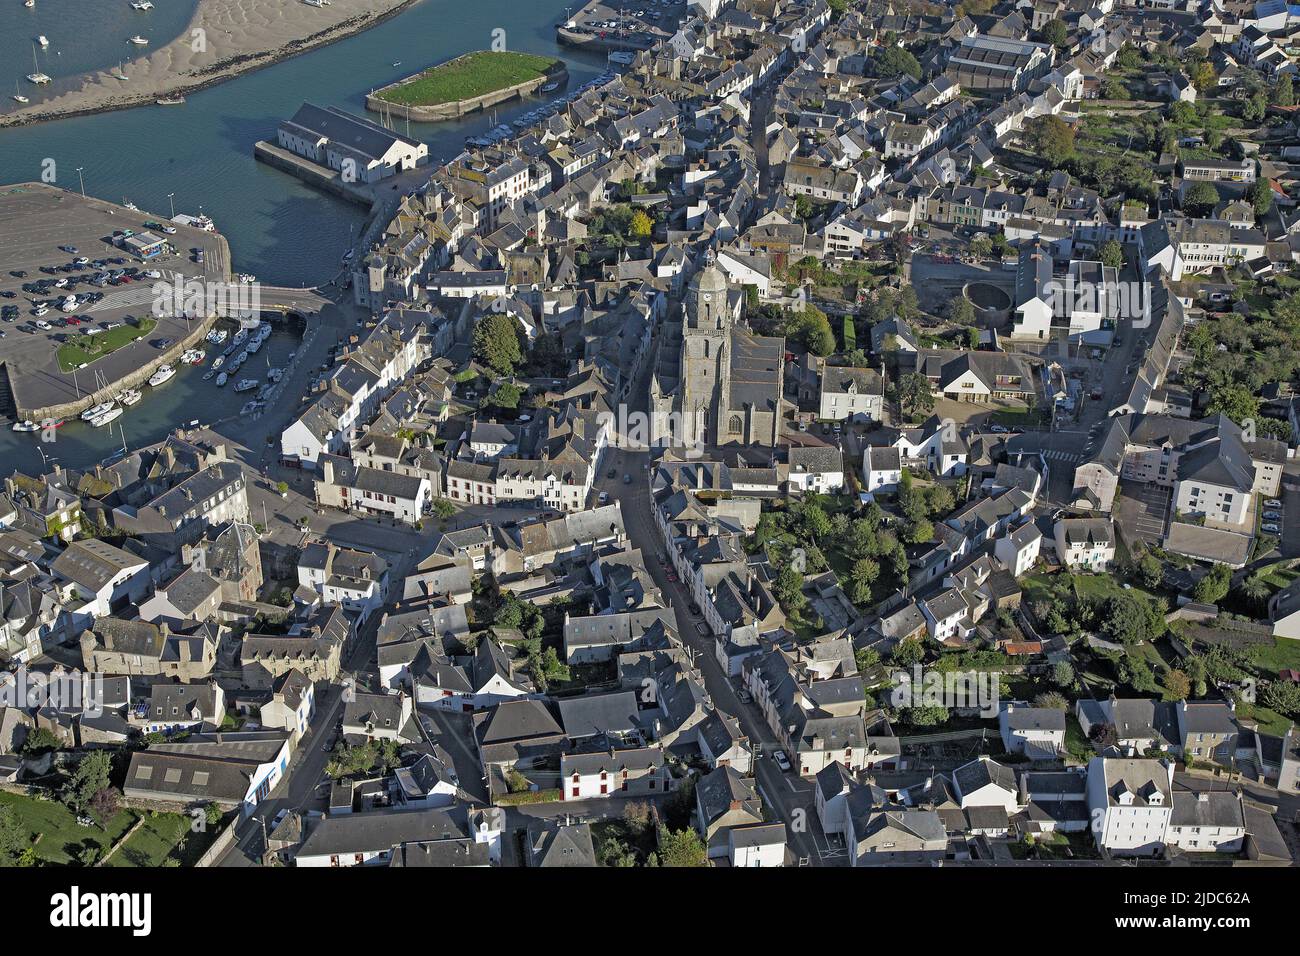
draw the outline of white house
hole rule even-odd
[[[1031,570],[1039,557],[1043,537],[1032,520],[1014,529],[994,542],[994,555],[1007,571],[1017,578]]]
[[[784,866],[786,845],[785,823],[779,822],[756,824],[731,827],[728,832],[728,855],[732,867],[751,867],[756,868]]]
[[[882,492],[887,493],[896,490],[902,475],[902,462],[900,450],[896,447],[875,447],[868,445],[863,452],[863,485],[865,494],[872,495]]]
[[[1163,849],[1172,812],[1172,765],[1154,759],[1093,757],[1088,764],[1088,801],[1095,839],[1099,847],[1115,855],[1155,855]]]
[[[1036,760],[1051,760],[1057,758],[1065,747],[1066,719],[1065,712],[1056,708],[1024,707],[1008,703],[999,713],[999,729],[1005,749],[1008,753],[1019,753]]]
[[[1058,520],[1054,527],[1054,536],[1058,558],[1067,568],[1094,571],[1103,571],[1110,567],[1116,556],[1116,538],[1112,520],[1108,518],[1074,518]]]

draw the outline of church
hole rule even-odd
[[[784,347],[784,338],[756,336],[738,322],[743,293],[729,290],[727,280],[710,255],[705,265],[691,280],[684,296],[682,321],[672,325],[660,345],[658,365],[650,384],[650,406],[654,420],[657,443],[678,447],[724,446],[730,444],[776,446],[781,430]]]

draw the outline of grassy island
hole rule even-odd
[[[427,69],[409,80],[376,94],[379,98],[391,103],[409,106],[435,106],[475,98],[539,78],[562,61],[550,57],[514,52],[476,51]]]

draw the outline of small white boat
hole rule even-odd
[[[181,355],[181,360],[187,364],[199,364],[205,359],[205,354],[202,350],[196,349],[188,349]]]
[[[123,201],[123,208],[133,211],[139,211],[139,207],[132,202],[129,201],[124,198]]]
[[[259,387],[260,383],[253,379],[243,379],[238,382],[233,390],[237,393],[241,393],[255,390]]]
[[[239,345],[248,338],[248,329],[241,328],[236,331],[232,340],[232,345]]]
[[[121,394],[118,398],[119,403],[126,407],[132,406],[140,401],[143,397],[143,393],[135,389],[128,389]]]
[[[134,35],[129,40],[130,43],[141,46],[148,45],[149,40],[139,35]]]
[[[29,98],[21,94],[17,81],[15,82],[15,93],[12,97],[13,100],[21,104],[25,104],[30,102]]]
[[[36,423],[30,420],[26,420],[19,422],[15,422],[11,429],[16,432],[35,432],[41,427]]]
[[[159,367],[155,373],[148,379],[148,384],[153,387],[158,387],[170,380],[175,374],[175,369],[169,365],[164,365]]]
[[[49,41],[45,35],[41,35],[36,38],[36,42],[44,49],[49,47]]]
[[[149,0],[133,0],[131,7],[138,11],[147,11],[153,9],[153,3]]]
[[[221,329],[215,329],[207,335],[207,340],[213,344],[219,345],[224,343],[230,334],[225,330]]]
[[[91,426],[100,427],[109,424],[121,416],[125,412],[120,406],[113,406],[108,410],[90,420]]]
[[[255,413],[263,407],[264,403],[257,400],[253,400],[248,402],[241,408],[240,415],[245,416],[250,415]]]
[[[80,416],[82,420],[89,421],[94,418],[105,413],[114,406],[114,402],[110,401],[106,401],[91,407],[83,411]]]
[[[24,0],[24,6],[29,9],[35,7],[35,0]]]
[[[273,383],[278,383],[282,378],[284,373],[283,369],[274,367],[268,369],[267,376],[268,380]]]
[[[256,354],[265,342],[265,338],[259,336],[251,340],[248,345],[247,350],[248,354]]]
[[[226,372],[221,372],[216,379],[216,384],[218,387],[222,387],[226,384],[228,380],[228,376]]]

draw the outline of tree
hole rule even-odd
[[[660,829],[659,849],[658,853],[660,864],[665,867],[700,867],[707,866],[707,849],[697,833],[693,828],[688,827],[681,830],[670,831],[665,828]]]
[[[496,390],[493,396],[493,403],[498,407],[506,409],[517,409],[521,398],[521,391],[518,386],[511,382],[503,382]]]
[[[1261,695],[1261,702],[1266,706],[1288,717],[1295,718],[1300,716],[1300,686],[1289,681],[1273,680],[1264,689]]]
[[[1226,564],[1215,564],[1208,573],[1199,580],[1195,586],[1193,594],[1197,602],[1207,604],[1216,604],[1227,594],[1231,583],[1232,571]]]
[[[773,584],[773,593],[787,613],[796,613],[804,608],[808,601],[802,592],[804,578],[802,573],[797,570],[793,565],[787,564],[778,575]]]
[[[1135,576],[1140,585],[1148,589],[1153,589],[1159,586],[1163,578],[1163,567],[1160,561],[1155,555],[1148,551],[1142,555],[1135,567]]]
[[[1068,688],[1074,685],[1076,677],[1074,666],[1068,661],[1059,661],[1052,667],[1052,680],[1058,687]]]
[[[1163,698],[1166,702],[1184,701],[1190,697],[1191,683],[1186,673],[1182,670],[1170,669],[1164,674],[1162,682]]]
[[[922,518],[907,524],[903,530],[903,539],[909,544],[919,544],[934,540],[934,526],[927,518]]]
[[[992,240],[988,237],[982,234],[974,237],[969,244],[969,251],[971,256],[978,260],[984,260],[989,258],[992,253]]]
[[[914,637],[909,637],[895,646],[891,655],[891,662],[897,666],[905,668],[921,663],[925,655],[925,649],[920,640]]]
[[[1212,389],[1211,399],[1206,410],[1211,414],[1223,414],[1239,424],[1257,417],[1259,413],[1259,401],[1250,389],[1242,385],[1228,385]]]
[[[938,705],[922,705],[903,709],[900,716],[904,723],[914,727],[926,727],[939,726],[947,722],[949,718],[949,713],[947,709]]]
[[[1092,725],[1089,734],[1090,741],[1100,750],[1104,750],[1118,746],[1118,733],[1116,728],[1112,723]]]
[[[1237,590],[1241,597],[1251,604],[1257,607],[1263,606],[1268,600],[1271,595],[1272,589],[1259,571],[1243,579]]]
[[[950,301],[948,307],[948,315],[951,321],[961,326],[973,326],[977,319],[975,306],[965,295],[957,294]]]
[[[1116,240],[1110,239],[1103,243],[1100,250],[1100,259],[1103,265],[1118,269],[1123,267],[1125,258],[1122,244]]]
[[[861,674],[871,670],[880,664],[880,656],[879,652],[872,648],[864,647],[857,649],[854,653],[856,666],[859,673]]]
[[[1216,206],[1220,198],[1217,189],[1213,183],[1206,181],[1200,181],[1191,186],[1184,195],[1183,202],[1184,209],[1197,214],[1208,213]]]
[[[1028,142],[1033,150],[1051,166],[1058,167],[1064,164],[1074,153],[1075,129],[1056,115],[1048,114],[1030,121],[1026,126]]]
[[[934,399],[928,379],[921,373],[912,372],[902,375],[897,384],[898,400],[905,415],[909,417],[923,416],[931,412],[934,406]]]
[[[1282,107],[1290,107],[1296,105],[1296,100],[1293,79],[1289,73],[1284,73],[1279,78],[1274,88],[1272,100],[1274,105]]]
[[[1101,630],[1111,638],[1125,644],[1135,644],[1153,639],[1163,632],[1163,618],[1158,617],[1148,601],[1126,592],[1108,598],[1102,610]]]
[[[654,223],[650,216],[643,210],[638,209],[631,217],[629,225],[629,231],[631,236],[638,238],[645,238],[651,235]]]
[[[523,359],[518,321],[511,315],[500,312],[490,312],[479,318],[473,332],[473,352],[476,359],[502,375],[511,375]]]
[[[1068,46],[1069,38],[1069,32],[1065,23],[1054,18],[1043,25],[1041,32],[1043,42],[1050,44],[1058,49],[1064,49]]]
[[[109,786],[101,789],[92,796],[88,809],[90,814],[99,824],[101,828],[106,830],[109,822],[117,812],[120,801],[120,794],[116,788]]]
[[[1035,697],[1033,702],[1035,707],[1045,709],[1052,709],[1066,711],[1069,709],[1069,704],[1066,698],[1061,693],[1054,691],[1050,691],[1039,694]]]
[[[62,745],[59,739],[49,730],[45,728],[34,728],[29,731],[24,740],[21,750],[24,756],[33,756],[57,749]]]
[[[895,77],[905,74],[914,79],[920,79],[922,72],[920,65],[915,56],[901,47],[891,45],[879,48],[871,57],[870,64],[876,76],[888,78]]]
[[[1267,179],[1259,179],[1251,186],[1248,192],[1248,197],[1257,216],[1264,216],[1272,209],[1275,197],[1271,186]]]
[[[786,332],[788,336],[800,340],[811,354],[824,357],[834,352],[836,344],[835,337],[826,314],[815,306],[809,304],[802,309],[791,314],[786,323]]]
[[[17,816],[12,806],[6,805],[0,805],[0,865],[13,866],[24,851],[30,847],[25,831],[18,821]]]
[[[97,750],[86,755],[77,765],[63,789],[62,796],[64,803],[74,812],[80,814],[89,807],[96,794],[110,785],[111,762],[108,752]]]
[[[1246,99],[1242,107],[1242,118],[1246,121],[1252,123],[1259,123],[1267,114],[1268,100],[1263,91],[1257,91]]]
[[[870,603],[872,592],[872,586],[879,576],[880,568],[877,562],[869,558],[862,558],[855,562],[852,568],[850,578],[850,597],[855,604],[864,605]]]

